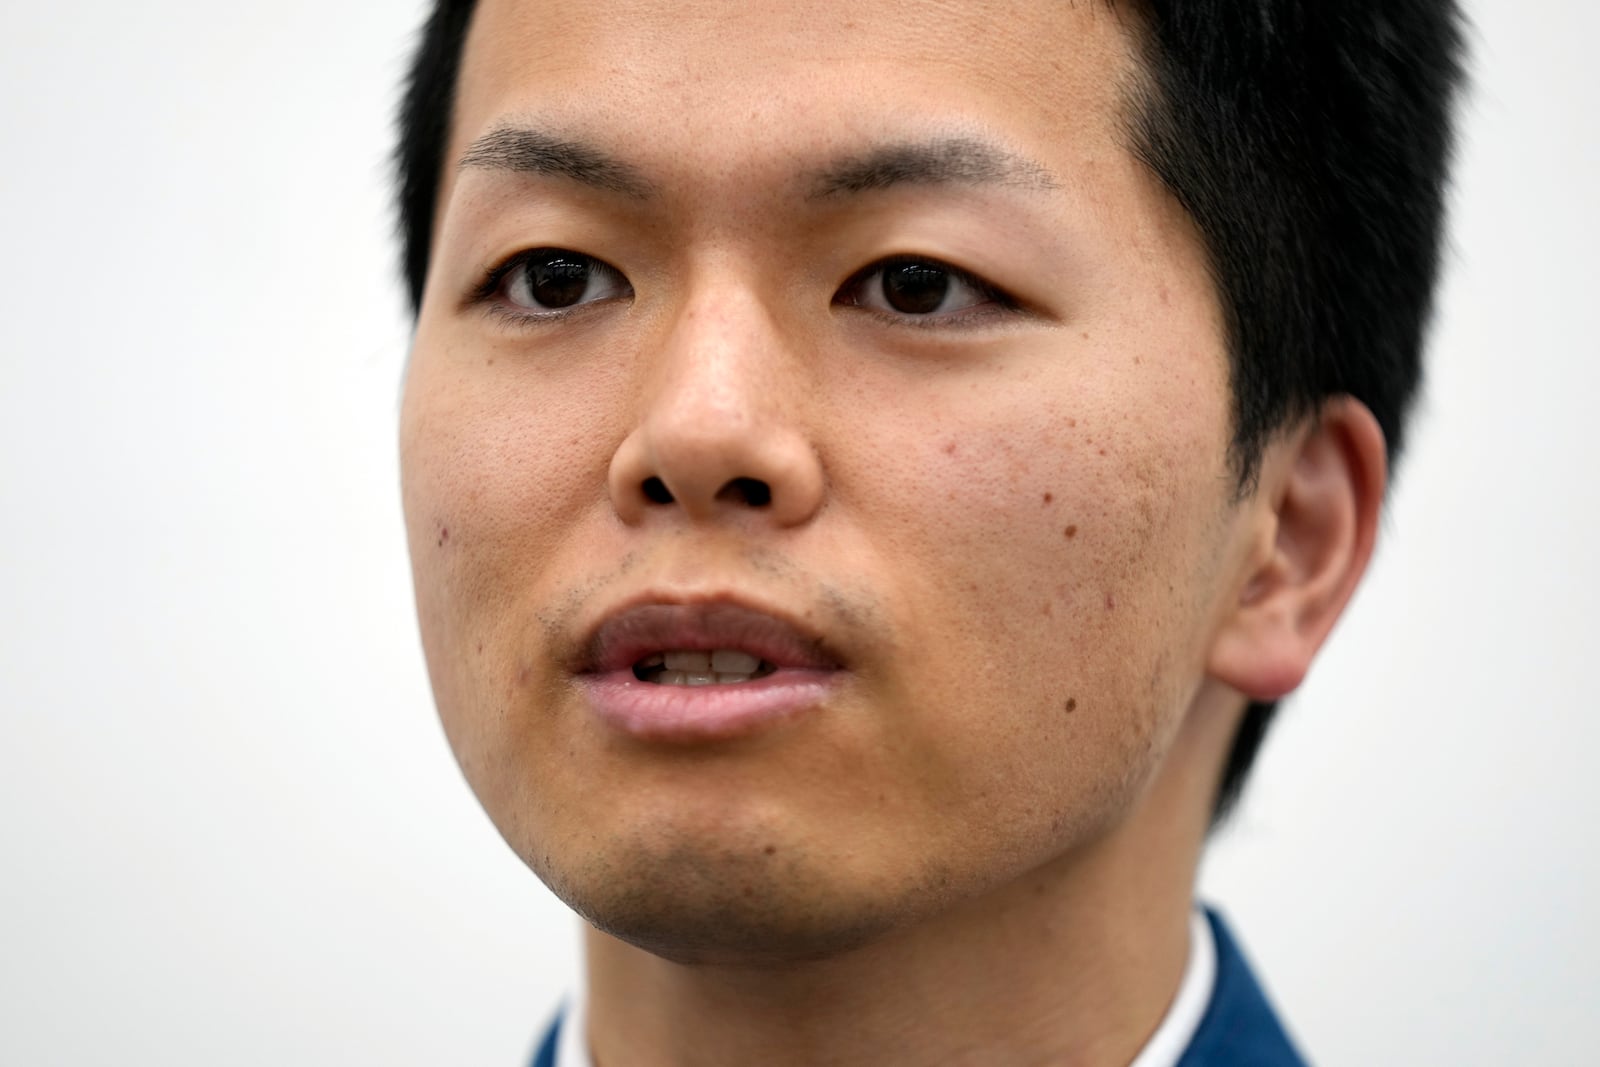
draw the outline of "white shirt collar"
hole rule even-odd
[[[1132,1062],[1129,1067],[1176,1067],[1192,1040],[1211,1001],[1216,975],[1216,948],[1209,922],[1201,910],[1191,912],[1188,960],[1178,991],[1156,1031]]]
[[[562,1015],[554,1058],[554,1067],[593,1067],[584,1036],[587,1032],[587,1005],[586,996],[581,988],[571,997]]]
[[[1188,959],[1178,991],[1157,1029],[1129,1067],[1176,1067],[1198,1028],[1212,997],[1216,972],[1216,948],[1210,924],[1198,908],[1191,915]],[[564,1014],[557,1040],[555,1067],[593,1067],[584,1038],[587,1031],[587,1004],[582,992],[573,996]]]

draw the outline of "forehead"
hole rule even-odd
[[[1122,100],[1135,68],[1129,29],[1119,11],[1099,2],[961,2],[909,5],[897,0],[715,0],[690,4],[627,0],[580,6],[520,0],[482,0],[466,42],[447,159],[453,163],[483,134],[506,124],[531,124],[609,147],[670,184],[674,176],[692,182],[703,194],[711,182],[743,187],[793,171],[796,165],[890,138],[976,135],[1035,159],[1048,154],[1067,175],[1121,149]]]

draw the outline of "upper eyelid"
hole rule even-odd
[[[871,277],[896,265],[911,264],[933,266],[945,271],[997,303],[1000,310],[1021,310],[1024,304],[1001,286],[972,271],[955,265],[937,256],[899,253],[876,260],[852,274],[839,289],[841,293],[858,286]],[[892,313],[897,321],[927,325],[959,317],[961,312],[944,316],[923,316]],[[881,309],[864,308],[870,312]]]
[[[575,249],[551,245],[542,245],[522,249],[507,256],[487,268],[472,295],[475,300],[487,299],[495,294],[513,271],[538,253],[559,252],[586,259],[605,271],[625,279],[621,271],[599,257]]]
[[[952,263],[937,256],[908,253],[895,253],[872,261],[849,275],[841,288],[865,277],[876,271],[899,265],[912,264],[935,266],[978,288],[1004,294],[1001,288],[975,272]],[[565,252],[588,259],[604,270],[626,277],[619,269],[599,257],[575,249],[549,245],[541,245],[519,250],[504,257],[485,269],[476,289],[480,296],[490,295],[512,270],[537,253],[553,251]]]
[[[998,287],[973,271],[958,266],[936,256],[905,253],[897,253],[873,261],[852,274],[849,281],[854,281],[866,277],[875,272],[902,265],[919,265],[936,267],[962,279],[978,288],[998,290]]]
[[[937,267],[999,304],[1003,310],[1019,310],[1022,303],[1002,287],[973,271],[956,265],[936,255],[909,253],[896,253],[872,261],[850,275],[837,291],[841,293],[859,285],[874,275],[898,265],[915,264]],[[619,279],[631,289],[633,284],[621,270],[600,257],[563,246],[540,245],[521,249],[504,257],[486,269],[480,281],[468,295],[466,303],[470,305],[490,304],[511,273],[535,255],[546,252],[560,252],[583,257],[600,269]],[[515,310],[501,309],[506,314],[526,318],[536,318],[567,313],[574,309],[556,309],[543,313],[522,309]],[[959,317],[960,312],[949,316],[895,316],[909,322],[917,321],[924,325],[932,325],[945,319]]]
[[[470,307],[486,303],[499,292],[509,274],[533,250],[522,250],[494,263],[482,271],[478,279],[464,296],[462,305]]]
[[[582,257],[620,281],[632,296],[632,282],[619,268],[595,255],[564,245],[540,244],[522,248],[490,263],[459,299],[459,312],[478,314],[500,321],[513,328],[547,324],[585,314],[599,302],[584,302],[571,307],[540,310],[519,306],[505,299],[497,299],[513,272],[531,258],[541,253],[558,253]]]
[[[534,256],[543,253],[557,252],[586,259],[600,270],[620,280],[631,289],[633,284],[621,270],[600,257],[568,247],[555,245],[540,245],[521,249],[506,256],[484,270],[481,279],[465,296],[464,306],[489,304],[501,290],[512,273]],[[575,309],[551,309],[549,314],[557,314]],[[521,313],[540,314],[522,308]]]
[[[478,282],[474,287],[472,295],[476,299],[486,299],[497,291],[511,271],[524,262],[528,257],[540,249],[523,249],[497,261],[484,270]]]

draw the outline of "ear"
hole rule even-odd
[[[1256,491],[1244,507],[1254,512],[1249,522],[1253,537],[1236,586],[1238,591],[1212,645],[1207,673],[1256,701],[1275,701],[1299,687],[1314,657],[1347,604],[1372,555],[1387,478],[1386,449],[1382,430],[1366,406],[1351,397],[1330,400],[1316,418],[1267,446]]]

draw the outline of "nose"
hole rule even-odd
[[[778,327],[753,293],[736,292],[688,306],[677,316],[664,343],[643,358],[645,388],[638,422],[613,455],[608,474],[608,490],[618,516],[630,526],[673,513],[696,522],[755,515],[781,528],[806,523],[821,508],[825,480],[820,459],[799,418],[807,392],[802,369]]]

